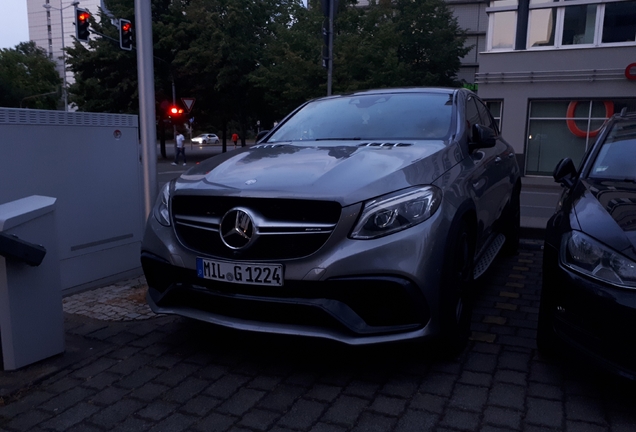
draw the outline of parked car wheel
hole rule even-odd
[[[440,336],[440,355],[445,358],[453,358],[461,354],[467,344],[470,334],[470,324],[472,315],[474,282],[473,277],[475,248],[474,241],[467,222],[463,219],[459,226],[451,232],[452,237],[444,265],[440,307],[442,330]]]
[[[502,249],[503,254],[510,256],[514,255],[518,252],[520,237],[520,189],[518,186],[513,192],[511,199],[504,213],[504,225],[502,232],[506,238],[505,242]]]

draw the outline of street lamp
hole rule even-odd
[[[64,110],[68,112],[68,99],[67,88],[66,71],[65,50],[64,35],[63,14],[63,10],[72,7],[77,7],[80,2],[78,1],[74,1],[70,4],[65,7],[62,7],[62,0],[60,0],[60,7],[58,8],[54,7],[47,3],[42,6],[46,9],[49,13],[51,9],[55,10],[59,10],[60,14],[61,26],[62,52],[63,68],[63,90],[62,88],[64,103]]]

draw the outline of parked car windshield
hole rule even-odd
[[[636,120],[620,121],[614,124],[601,148],[589,174],[590,178],[619,180],[636,181]]]
[[[389,93],[383,94],[354,95],[314,101],[307,104],[277,130],[267,142],[311,140],[352,140],[445,139],[449,133],[452,116],[452,95],[445,93]]]

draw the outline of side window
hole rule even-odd
[[[479,112],[475,103],[475,99],[473,96],[469,96],[466,100],[466,120],[468,123],[468,132],[470,140],[472,141],[472,132],[474,124],[481,124],[482,122],[480,118]]]
[[[481,124],[490,128],[494,130],[498,135],[498,129],[496,124],[489,110],[481,100],[475,100],[478,108],[480,119],[481,117]]]

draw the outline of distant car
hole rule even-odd
[[[464,89],[415,88],[366,91],[314,100],[302,105],[263,137],[257,145],[209,158],[165,186],[150,216],[143,241],[141,261],[149,286],[147,299],[154,312],[177,314],[219,325],[244,330],[326,338],[353,345],[370,344],[422,338],[435,339],[435,352],[456,355],[464,348],[470,334],[472,282],[486,270],[500,250],[513,254],[518,247],[520,174],[513,148],[503,140],[487,107],[474,93]]]
[[[215,134],[202,134],[198,136],[191,139],[192,143],[199,144],[199,145],[214,144],[219,144],[219,139],[217,135]]]
[[[541,352],[550,355],[561,354],[563,343],[612,371],[636,380],[636,113],[613,116],[605,125],[596,142],[587,152],[578,172],[570,158],[563,159],[555,168],[554,176],[565,188],[556,212],[547,224],[544,254],[543,279],[537,334],[537,345]]]

